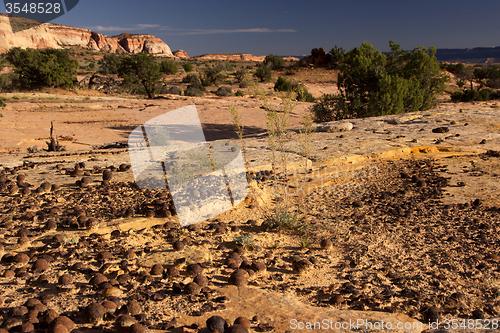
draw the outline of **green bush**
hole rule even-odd
[[[268,217],[262,224],[269,229],[290,230],[302,230],[305,226],[300,222],[296,213],[288,211],[283,208],[278,208],[275,214]]]
[[[267,65],[263,64],[259,66],[256,71],[255,76],[260,79],[260,82],[267,82],[271,81],[272,77],[272,73],[270,68]]]
[[[243,69],[239,69],[239,70],[235,72],[235,76],[239,84],[240,83],[246,78],[246,77],[248,73],[247,70]]]
[[[176,95],[180,95],[182,94],[182,90],[178,87],[177,86],[173,86],[167,89],[167,91],[168,94]]]
[[[280,76],[279,76],[275,84],[274,89],[276,91],[293,91],[291,90],[295,87],[294,86],[291,82],[288,81],[284,78]]]
[[[3,98],[0,98],[0,107],[3,108],[7,105],[6,104]]]
[[[207,68],[204,72],[204,76],[202,80],[202,84],[205,86],[218,85],[218,82],[219,83],[225,79],[224,73],[223,75],[222,73],[222,69],[221,69],[217,67],[210,67],[212,68]]]
[[[188,74],[182,79],[182,83],[193,83],[200,82],[198,75],[194,74]]]
[[[162,75],[160,71],[160,66],[156,61],[156,59],[153,55],[144,53],[139,53],[123,58],[120,65],[119,72],[120,77],[124,78],[124,83],[130,87],[141,85],[147,95],[150,99],[154,98],[157,90],[161,87],[161,83]]]
[[[123,56],[115,54],[105,54],[102,59],[98,61],[98,63],[100,67],[99,72],[103,74],[118,74]]]
[[[191,72],[193,69],[193,67],[191,63],[187,62],[188,63],[184,63],[183,67],[186,73],[187,72]]]
[[[56,87],[72,87],[77,80],[76,77],[78,66],[77,60],[70,60],[68,53],[62,50],[48,49],[43,50],[23,49],[16,47],[9,50],[5,58],[15,67],[15,71],[19,76],[20,82],[23,88]]]
[[[296,91],[297,93],[296,99],[297,101],[308,102],[314,102],[315,98],[307,91],[306,87],[302,84],[292,83],[280,76],[278,78],[274,88],[275,91],[287,91],[285,92]]]
[[[319,113],[319,121],[326,119],[360,118],[429,109],[437,104],[436,95],[444,91],[448,76],[442,72],[435,56],[436,49],[432,46],[430,50],[420,47],[409,52],[402,50],[399,46],[390,40],[391,52],[387,55],[375,49],[371,44],[364,42],[360,48],[355,48],[344,55],[339,66],[338,83],[340,94],[337,98],[328,97],[319,101],[319,105],[310,109],[314,114]],[[327,112],[331,112],[331,116],[326,116]],[[331,105],[335,108],[328,109]]]
[[[325,94],[309,109],[313,114],[313,118],[315,122],[326,122],[345,119],[350,117],[342,111],[346,108],[344,108],[344,100],[341,96],[332,94]]]
[[[281,57],[276,55],[270,54],[265,58],[264,63],[266,65],[270,64],[272,70],[276,70],[285,67],[285,60]]]
[[[235,95],[240,97],[243,96],[244,96],[244,95],[243,91],[238,89],[235,94]]]
[[[204,96],[204,91],[198,88],[188,86],[184,92],[184,94],[185,96],[200,97]]]
[[[455,92],[451,97],[451,101],[456,103],[461,102],[487,101],[498,98],[499,94],[491,89],[486,88],[479,90],[467,90],[464,92]]]
[[[297,98],[296,96],[297,101],[308,102],[312,103],[316,101],[316,99],[311,95],[313,94],[309,93],[305,86],[302,84],[297,87]]]
[[[232,91],[230,87],[224,86],[221,87],[217,89],[219,90],[216,91],[216,95],[221,97],[225,97],[230,96],[232,95]]]
[[[174,75],[177,73],[178,69],[177,65],[171,61],[167,60],[163,60],[160,65],[160,70],[162,73]]]

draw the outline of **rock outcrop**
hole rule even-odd
[[[209,60],[232,61],[252,61],[261,62],[265,60],[265,56],[256,56],[249,54],[237,53],[232,54],[205,54],[193,57],[195,59]],[[297,61],[300,59],[293,57],[283,57],[287,61]]]
[[[0,14],[0,53],[6,52],[11,48],[17,46],[24,48],[31,48],[35,49],[50,48],[58,49],[76,47],[93,50],[107,52],[122,52],[133,53],[146,52],[156,55],[169,56],[173,56],[169,46],[160,39],[154,36],[142,34],[140,35],[122,34],[118,36],[112,37],[97,33],[90,30],[47,23],[41,24],[34,24],[37,22],[21,17],[12,17],[9,21],[9,16],[4,14]],[[32,28],[14,33],[11,25],[11,21],[13,25],[28,26],[32,25]]]
[[[173,56],[177,58],[189,59],[190,58],[188,54],[183,50],[180,50],[173,52]]]

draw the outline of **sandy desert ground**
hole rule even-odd
[[[52,93],[7,94],[8,104],[0,121],[0,239],[2,254],[0,269],[0,303],[3,319],[2,329],[12,332],[48,331],[121,332],[164,331],[173,332],[208,332],[206,319],[221,315],[230,325],[240,316],[253,332],[332,332],[331,328],[306,330],[292,325],[329,319],[333,323],[356,321],[403,323],[413,326],[392,331],[424,332],[429,322],[457,319],[459,323],[487,323],[496,332],[500,315],[500,181],[500,121],[498,103],[440,104],[438,108],[423,112],[348,121],[318,125],[308,161],[299,153],[300,132],[290,132],[290,166],[295,172],[290,178],[292,207],[303,206],[298,212],[303,229],[280,231],[266,228],[264,215],[278,205],[269,195],[277,178],[270,173],[265,111],[258,100],[250,96],[193,98],[174,96],[154,100],[71,93]],[[143,189],[135,185],[125,142],[131,130],[150,119],[173,109],[195,104],[208,141],[237,142],[228,108],[232,104],[241,112],[245,130],[245,156],[258,203],[249,199],[223,214],[185,228],[179,228],[172,199],[167,191]],[[51,122],[66,152],[44,152]],[[298,128],[310,104],[298,103],[290,119],[290,127]],[[307,88],[315,95],[333,91],[330,85],[312,84]],[[336,331],[373,332],[365,326]],[[112,181],[103,181],[103,171],[112,170]],[[238,239],[247,239],[246,248],[236,245]],[[466,326],[461,332],[470,332],[478,326]],[[37,145],[35,154],[26,150]]]

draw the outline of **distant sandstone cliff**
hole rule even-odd
[[[32,23],[35,21],[19,17],[14,17],[13,24],[17,24],[23,26],[32,26],[32,28],[13,33],[8,15],[0,14],[0,53],[6,52],[11,48],[17,46],[24,48],[31,48],[35,49],[50,48],[58,49],[74,47],[79,47],[97,51],[110,52],[119,52],[136,53],[145,52],[160,56],[173,56],[170,47],[160,39],[151,35],[140,35],[122,34],[118,36],[111,37],[84,29],[46,23],[38,25]]]
[[[197,59],[211,60],[232,61],[230,60],[239,61],[256,61],[261,62],[265,60],[265,56],[254,56],[250,54],[234,53],[236,54],[207,54],[191,57]],[[284,57],[284,60],[289,61],[299,61],[300,59],[293,57]]]

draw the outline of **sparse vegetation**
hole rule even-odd
[[[266,65],[265,64],[261,64],[257,69],[254,75],[258,78],[259,78],[260,82],[267,82],[271,81],[272,77],[272,73],[270,68]]]
[[[375,49],[371,44],[364,42],[360,48],[354,48],[343,56],[339,56],[342,60],[338,77],[339,95],[321,100],[319,106],[315,106],[311,109],[317,121],[324,121],[330,119],[360,118],[429,109],[437,104],[436,95],[443,92],[448,78],[441,70],[435,56],[436,49],[431,46],[430,50],[420,47],[408,52],[404,50],[398,45],[390,41],[391,52],[387,55]]]
[[[219,90],[216,91],[216,95],[221,97],[225,97],[233,95],[231,88],[226,86],[223,86],[217,89]]]
[[[9,50],[6,56],[7,61],[14,66],[16,72],[19,76],[20,85],[24,88],[59,87],[69,88],[73,86],[76,81],[76,76],[78,65],[78,61],[70,59],[67,52],[62,50],[48,49],[43,50],[23,49],[16,47]]]
[[[157,91],[161,85],[161,81],[162,75],[160,71],[160,66],[156,61],[156,59],[153,55],[144,53],[138,53],[122,59],[119,69],[119,75],[124,78],[125,85],[141,85],[149,98],[152,99],[155,97]]]
[[[263,63],[265,65],[273,70],[277,70],[285,67],[286,62],[285,61],[282,57],[276,55],[270,54],[265,58],[265,59]]]
[[[184,71],[188,73],[192,71],[193,69],[193,67],[191,63],[189,62],[185,62],[187,63],[184,63],[183,67]]]
[[[243,248],[248,250],[252,250],[254,249],[256,245],[254,237],[254,235],[246,233],[241,234],[241,235],[234,238],[233,241],[236,245],[243,247]]]
[[[168,60],[163,60],[160,65],[160,71],[163,73],[167,74],[174,75],[177,73],[178,69],[177,65],[173,62]]]

